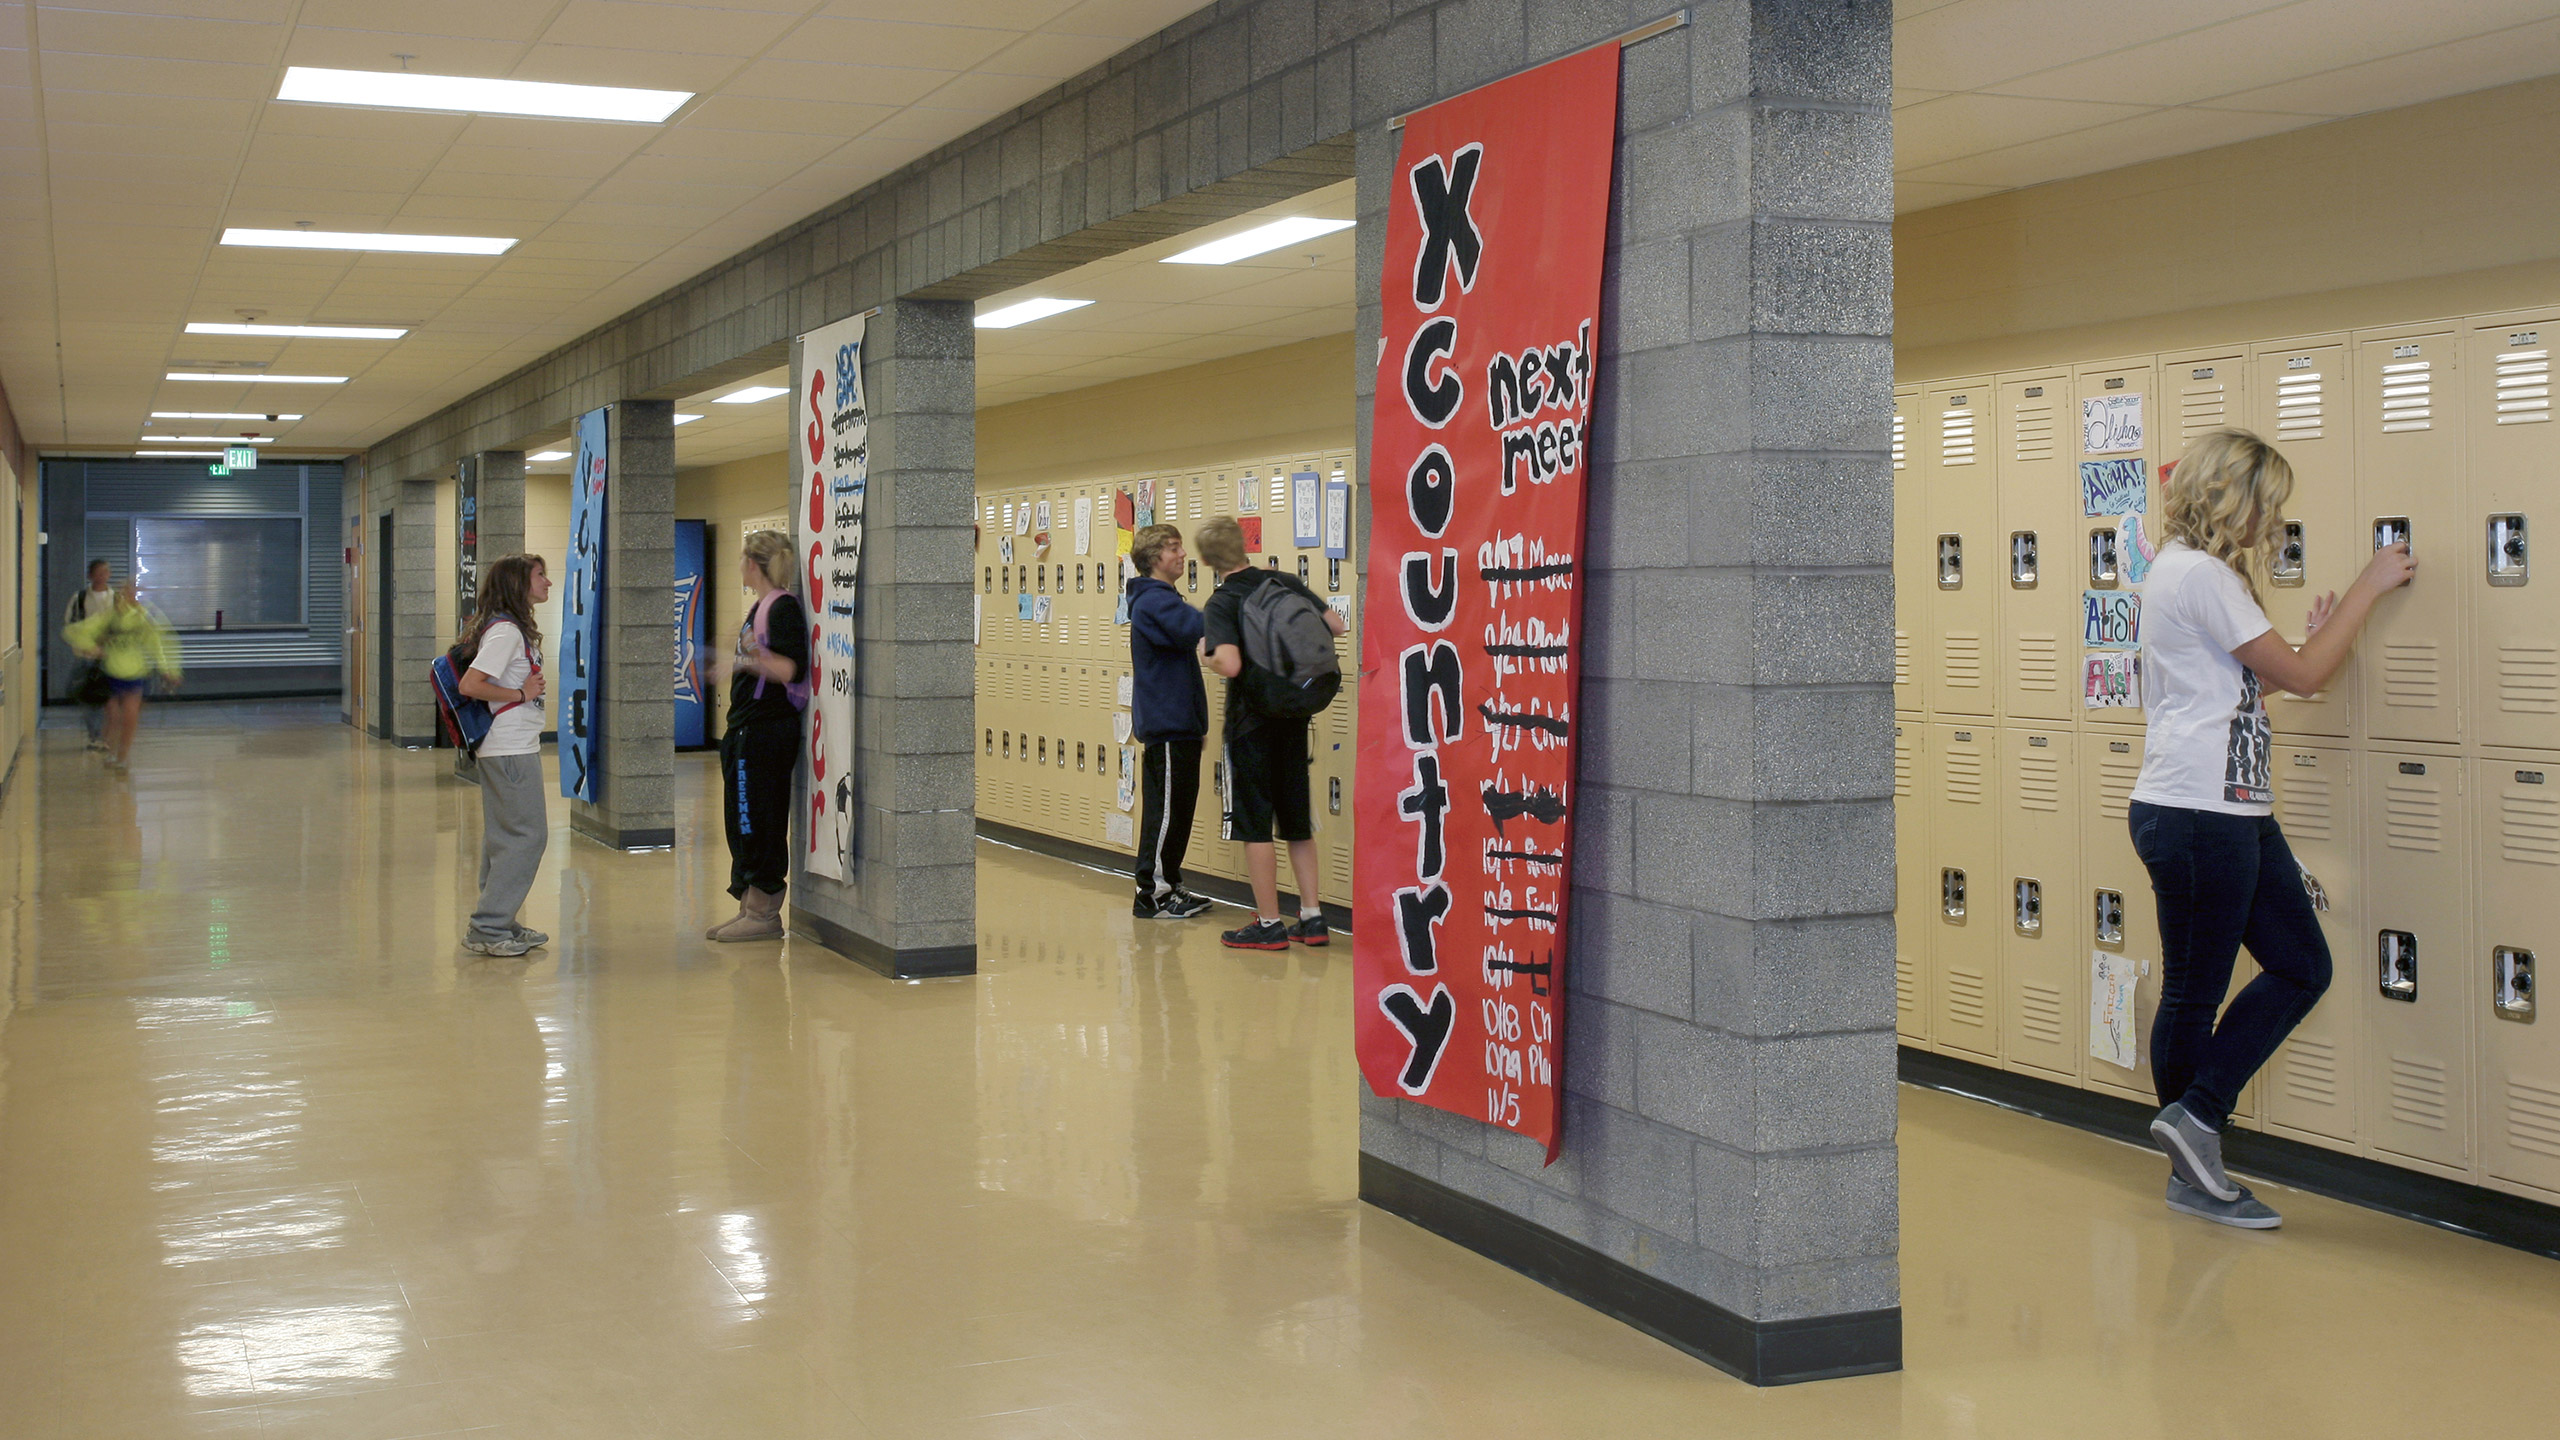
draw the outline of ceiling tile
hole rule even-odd
[[[2060,135],[2145,113],[2145,107],[2117,104],[2100,104],[1967,93],[1947,95],[1897,111],[1894,117],[1895,162],[1898,169],[1911,169],[2015,143],[2019,134]]]
[[[1917,169],[1898,179],[2008,188],[2112,169],[2293,129],[2305,124],[2301,117],[2200,111],[2177,107],[2061,136],[2033,141]]]
[[[865,65],[817,63],[768,57],[750,63],[728,87],[734,92],[773,98],[900,106],[913,104],[950,78],[950,71]]]
[[[532,42],[547,23],[551,6],[525,4],[523,0],[301,0],[300,28],[336,27],[394,32],[412,36],[428,34]],[[196,0],[202,4],[224,5],[228,0]]]
[[[283,56],[286,64],[368,71],[397,71],[403,67],[399,55],[409,54],[408,68],[415,73],[503,78],[528,48],[521,42],[503,39],[414,34],[368,28],[318,28],[306,25],[295,28]]]
[[[271,67],[176,59],[70,54],[46,55],[45,82],[46,91],[83,91],[144,95],[171,95],[264,100],[271,94],[274,75]]]
[[[620,0],[570,0],[541,36],[549,44],[643,49],[728,56],[749,56],[759,53],[791,27],[794,17],[788,12],[728,9],[688,4],[635,4]]]
[[[2341,116],[2415,104],[2449,95],[2560,73],[2560,18],[2352,65],[2276,85],[2234,92],[2212,100],[2212,107]]]
[[[793,29],[774,49],[775,56],[796,60],[873,66],[892,56],[899,65],[956,71],[976,65],[997,53],[1016,37],[1012,31],[963,25],[860,18],[821,14]]]
[[[35,31],[50,68],[56,55],[83,54],[220,61],[265,66],[274,62],[282,36],[274,25],[229,19],[194,18],[126,11],[68,10],[47,6],[40,11]]]
[[[1150,36],[1200,8],[1198,4],[1181,0],[1085,0],[1042,28],[1062,33],[1111,36],[1133,41]]]

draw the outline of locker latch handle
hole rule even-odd
[[[1327,785],[1328,793],[1328,814],[1338,815],[1342,813],[1342,782],[1340,776],[1328,777]]]
[[[2414,1004],[2418,993],[2418,949],[2415,935],[2409,932],[2385,929],[2378,931],[2378,986],[2380,995],[2386,999]]]
[[[2111,527],[2094,527],[2089,534],[2089,584],[2096,588],[2115,588],[2119,580],[2120,569],[2117,530]]]
[[[1963,580],[1963,542],[1960,534],[1949,533],[1938,536],[1938,584],[1941,589],[1952,590],[1961,588]]]
[[[2282,523],[2281,538],[2270,572],[2271,582],[2279,586],[2298,587],[2304,584],[2306,571],[2305,533],[2302,522],[2287,520]]]
[[[2493,950],[2492,1000],[2494,1013],[2501,1019],[2531,1024],[2535,1018],[2534,977],[2535,954],[2531,950],[2507,946],[2495,946]]]
[[[2374,539],[2374,549],[2378,551],[2391,545],[2405,543],[2414,548],[2412,528],[2409,518],[2404,516],[2377,517],[2373,526]]]
[[[2040,935],[2042,924],[2041,882],[2035,879],[2019,877],[2014,880],[2014,926],[2019,934],[2029,936]]]
[[[2038,538],[2036,532],[2030,530],[2014,531],[2011,536],[2011,583],[2014,588],[2025,589],[2036,587],[2038,578]]]
[[[1947,920],[1962,920],[1966,913],[1966,876],[1963,870],[1951,867],[1942,868],[1941,900],[1942,914]]]
[[[2099,887],[2094,893],[2095,938],[2100,944],[2121,945],[2124,939],[2125,902],[2122,892]]]
[[[2528,577],[2528,552],[2525,515],[2518,513],[2501,513],[2487,516],[2487,583],[2497,587],[2516,587],[2526,585]]]

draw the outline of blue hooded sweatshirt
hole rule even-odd
[[[1205,632],[1203,618],[1172,585],[1150,576],[1140,576],[1127,582],[1133,674],[1132,733],[1141,743],[1206,735],[1208,723],[1205,689],[1196,649]]]

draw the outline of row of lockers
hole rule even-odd
[[[2141,728],[2139,709],[2084,709],[2085,621],[2109,592],[2132,589],[2137,559],[2125,545],[2157,543],[2158,475],[2198,433],[2227,424],[2249,428],[2279,445],[2297,476],[2267,607],[2280,632],[2298,644],[2311,597],[2349,585],[2383,537],[2409,539],[2422,567],[2414,583],[2382,601],[2343,676],[2320,697],[2270,697],[2279,732],[2332,739],[2560,750],[2560,580],[2531,575],[2532,515],[2560,486],[2560,425],[2551,424],[2550,341],[2560,340],[2560,309],[2541,309],[1927,382],[1897,391],[1896,706],[1902,713]],[[2084,466],[2139,458],[2144,484],[2134,491],[2084,486]],[[2142,494],[2135,537],[2120,523]]]
[[[1218,514],[1261,519],[1258,561],[1294,572],[1356,622],[1356,548],[1345,541],[1343,558],[1295,545],[1294,476],[1348,477],[1348,453],[1279,457],[1198,471],[980,491],[981,525],[976,557],[982,594],[977,668],[978,814],[1001,823],[1124,852],[1133,849],[1140,749],[1127,733],[1122,688],[1130,680],[1129,631],[1116,620],[1123,568],[1116,546],[1115,509],[1122,492],[1151,500],[1154,517],[1181,527],[1188,542],[1200,522]],[[1311,725],[1311,797],[1323,858],[1325,899],[1347,902],[1352,872],[1348,808],[1352,780],[1357,632],[1337,642],[1345,678],[1342,694]],[[1220,837],[1224,775],[1218,744],[1224,721],[1224,683],[1205,673],[1211,715],[1187,872],[1245,879],[1243,847]],[[1193,605],[1203,605],[1216,585],[1193,550],[1180,590]],[[1086,504],[1085,553],[1077,553],[1079,499]],[[1038,543],[1044,502],[1049,541]]]

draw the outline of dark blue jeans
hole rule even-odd
[[[2133,803],[2128,817],[2133,846],[2153,878],[2164,958],[2160,1002],[2150,1036],[2155,1089],[2164,1106],[2179,1101],[2209,1126],[2222,1127],[2249,1081],[2313,1007],[2332,981],[2332,960],[2296,862],[2275,819]],[[2238,951],[2244,944],[2262,971],[2222,1010]]]

